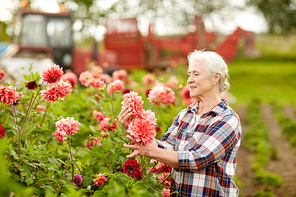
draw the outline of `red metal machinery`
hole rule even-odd
[[[125,19],[119,19],[115,20],[107,19],[105,25],[107,31],[105,35],[104,41],[105,49],[115,51],[117,54],[117,61],[121,68],[129,71],[134,68],[143,69],[145,68],[145,52],[144,41],[142,36],[139,30],[136,18],[129,18]]]

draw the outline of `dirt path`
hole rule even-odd
[[[251,163],[252,165],[251,158],[255,155],[249,151],[243,146],[244,142],[244,132],[248,130],[248,125],[246,122],[246,106],[236,106],[234,109],[239,116],[241,121],[242,127],[242,143],[239,149],[236,173],[238,180],[242,185],[239,185],[239,191],[240,189],[239,196],[242,197],[249,197],[257,191],[260,187],[255,184],[253,179],[254,175],[254,174],[251,169]]]
[[[293,106],[288,105],[283,107],[283,112],[290,118],[294,121],[296,121],[296,115],[294,111]]]
[[[274,194],[279,197],[296,197],[296,157],[294,153],[290,147],[288,141],[282,136],[281,131],[281,126],[277,122],[273,116],[271,107],[267,105],[261,106],[262,117],[265,122],[266,123],[271,134],[271,141],[278,153],[278,160],[271,160],[268,164],[265,169],[272,172],[282,176],[283,180],[281,187],[277,188],[273,188],[272,190]]]

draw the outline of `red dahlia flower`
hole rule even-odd
[[[142,177],[142,173],[140,167],[140,165],[136,159],[130,159],[126,161],[123,165],[123,172],[129,176],[134,178],[135,177],[139,179]]]
[[[37,88],[38,85],[35,80],[31,81],[30,81],[26,83],[26,87],[31,90],[35,90],[33,89]]]
[[[49,68],[45,70],[43,70],[42,75],[41,75],[44,82],[48,83],[50,84],[59,82],[63,74],[63,70],[57,65],[55,64]]]
[[[74,118],[70,118],[68,117],[65,119],[63,119],[57,122],[56,121],[56,126],[58,131],[62,131],[66,133],[67,135],[71,135],[77,133],[77,130],[79,130],[78,126],[81,124],[79,122],[74,120]]]
[[[48,87],[42,91],[41,90],[41,94],[43,99],[44,100],[48,102],[53,101],[58,101],[60,97],[61,98],[65,98],[66,95],[71,94],[69,93],[73,90],[72,89],[71,85],[66,82],[63,81],[63,80],[59,81],[59,82]]]
[[[0,79],[1,81],[1,77],[4,78],[5,74],[4,70],[0,70],[0,77],[1,75]]]
[[[5,130],[2,126],[1,124],[0,127],[0,139],[2,139],[5,135]]]
[[[20,93],[16,92],[16,89],[11,87],[1,86],[0,87],[0,102],[4,102],[2,103],[10,105],[11,104],[12,104],[17,101],[18,97],[19,99],[19,94]]]
[[[101,173],[99,174],[97,174],[95,179],[93,180],[95,185],[98,186],[103,185],[104,182],[107,181],[106,175]]]

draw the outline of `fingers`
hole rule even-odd
[[[136,142],[135,138],[129,135],[127,135],[126,138],[128,138],[130,140],[135,144]]]

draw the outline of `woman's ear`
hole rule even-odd
[[[219,82],[220,78],[220,73],[216,73],[214,77],[214,85]]]

